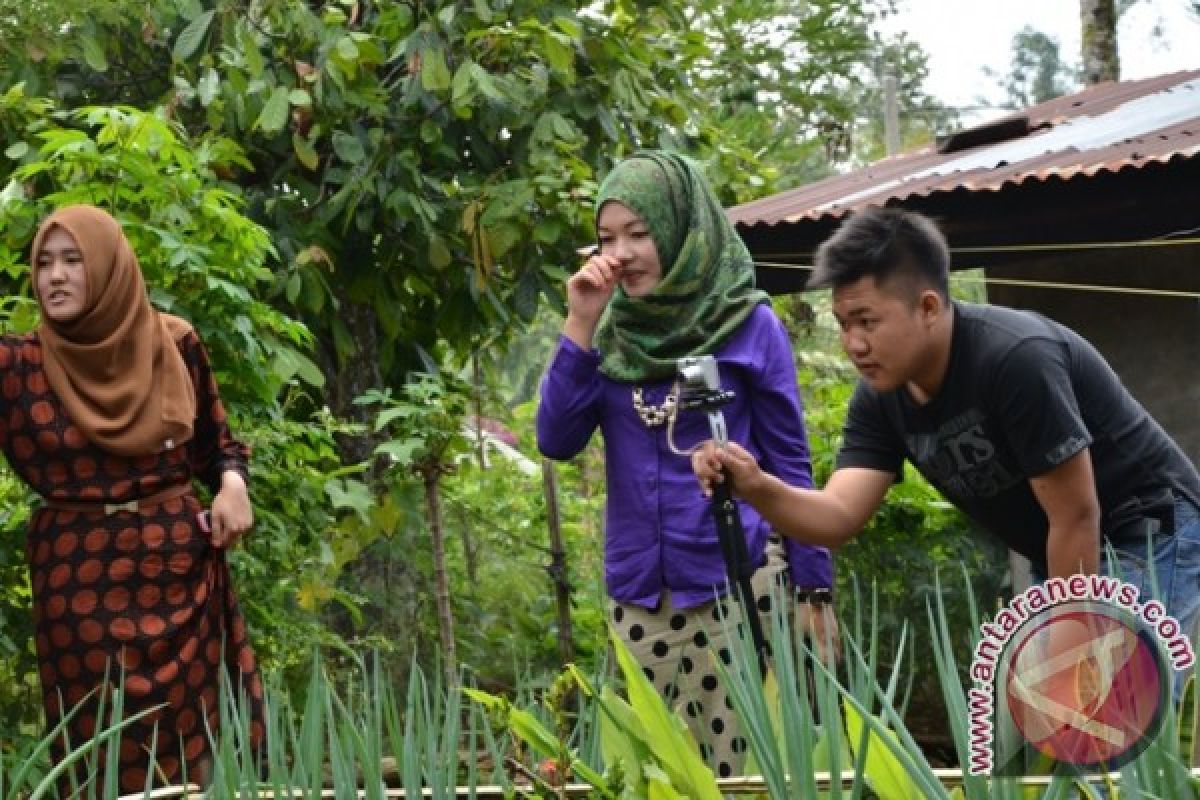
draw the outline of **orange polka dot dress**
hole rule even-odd
[[[208,781],[211,760],[205,726],[218,731],[220,676],[225,671],[249,701],[250,739],[262,742],[262,685],[231,582],[224,551],[213,547],[196,520],[202,505],[189,493],[136,512],[122,511],[110,515],[41,508],[32,517],[27,543],[33,593],[37,651],[48,728],[83,700],[84,708],[69,724],[69,742],[80,743],[108,725],[99,719],[95,688],[123,680],[125,718],[163,703],[163,707],[127,728],[119,744],[120,786],[122,793],[142,791],[150,771],[153,785]],[[61,501],[118,503],[145,497],[198,478],[215,491],[226,469],[246,474],[247,448],[232,438],[204,348],[193,331],[178,342],[196,391],[197,411],[193,440],[162,453],[134,458],[113,455],[93,445],[75,427],[47,383],[42,364],[42,349],[36,335],[0,337],[0,442],[13,470],[43,497]],[[65,743],[57,739],[52,756],[61,758]]]

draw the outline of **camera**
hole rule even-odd
[[[679,387],[678,406],[681,410],[698,409],[713,414],[719,414],[718,408],[734,400],[734,392],[721,389],[717,360],[711,355],[683,357],[677,361],[677,371]]]
[[[684,391],[715,391],[720,389],[719,375],[716,359],[710,354],[700,356],[690,356],[682,358],[677,361],[677,371],[683,385]]]

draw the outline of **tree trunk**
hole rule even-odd
[[[1119,62],[1117,46],[1115,0],[1080,0],[1082,35],[1081,42],[1084,84],[1089,86],[1106,81],[1117,81],[1119,76]]]
[[[550,573],[555,585],[558,622],[558,639],[561,662],[565,664],[574,662],[573,635],[570,608],[570,589],[566,556],[562,540],[557,491],[556,472],[554,462],[548,459],[542,459],[543,486],[546,504],[550,543],[551,560]]]
[[[447,573],[440,495],[441,464],[434,460],[421,467],[430,532],[435,582],[435,595],[445,679],[448,687],[458,686],[458,677],[453,614],[450,601],[449,583]]]
[[[373,488],[377,487],[382,467],[379,460],[372,457],[384,434],[373,434],[371,422],[376,410],[366,406],[355,405],[353,401],[370,389],[383,387],[383,382],[379,366],[379,346],[381,335],[376,314],[372,307],[353,302],[340,291],[337,313],[356,345],[356,350],[342,363],[337,355],[331,330],[323,320],[309,320],[313,330],[319,332],[315,355],[326,379],[325,401],[336,417],[365,424],[367,429],[360,435],[335,435],[335,441],[340,457],[345,464],[368,462],[368,468],[363,478]],[[346,566],[345,580],[353,585],[368,586],[389,583],[385,574],[390,568],[386,560],[360,557]],[[325,614],[326,622],[343,637],[351,637],[355,631],[354,618],[331,603]],[[348,247],[345,258],[355,258],[353,250]]]
[[[336,308],[327,308],[326,314],[337,316],[354,345],[354,352],[346,356],[344,363],[338,355],[331,321],[321,316],[307,321],[317,336],[316,358],[326,378],[325,400],[336,417],[368,424],[376,411],[371,407],[354,405],[354,400],[369,390],[385,386],[380,367],[380,351],[384,338],[375,309],[371,303],[353,299],[346,286],[335,284]],[[367,433],[360,436],[338,436],[338,446],[345,463],[355,463],[369,460],[383,435]],[[369,263],[374,257],[374,246],[370,237],[352,235],[343,242],[338,259],[346,264]],[[377,473],[373,468],[368,474],[368,479],[376,477]]]
[[[325,396],[330,408],[337,417],[368,424],[368,432],[357,436],[338,436],[338,446],[345,463],[356,463],[371,460],[374,449],[381,440],[380,435],[370,433],[370,424],[375,408],[354,405],[354,400],[371,389],[383,387],[384,383],[379,367],[379,345],[381,336],[376,312],[372,307],[356,303],[343,298],[337,313],[355,343],[356,351],[341,364],[336,353],[332,335],[319,337],[317,355],[327,383]],[[368,473],[368,479],[377,476],[373,467]]]

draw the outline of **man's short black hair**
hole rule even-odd
[[[916,298],[922,289],[933,288],[948,302],[949,249],[944,236],[932,220],[918,213],[896,208],[869,207],[852,215],[818,249],[815,256],[815,269],[808,282],[808,288],[837,288],[856,282],[865,276],[873,277],[877,285],[893,284],[897,279],[909,285],[911,297]]]

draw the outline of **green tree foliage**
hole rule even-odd
[[[464,415],[465,388],[445,371],[440,378],[412,382],[396,398],[385,392],[370,392],[361,401],[377,413],[374,424],[387,435],[376,450],[383,464],[384,495],[367,508],[358,524],[348,525],[329,544],[335,553],[348,555],[332,578],[359,597],[361,610],[347,612],[337,623],[362,642],[423,661],[446,663],[447,646],[452,640],[459,667],[489,685],[510,687],[559,667],[556,611],[546,572],[550,565],[545,505],[539,464],[518,454],[535,451],[532,403],[522,403],[510,415],[511,434],[518,437],[515,451],[507,453],[485,444],[482,464],[476,448],[476,435]],[[605,644],[598,517],[602,500],[600,492],[583,490],[588,472],[603,469],[585,459],[562,467],[564,513],[563,532],[570,549],[575,644],[580,660],[591,664]],[[364,538],[360,532],[374,527],[382,532],[377,538]],[[345,616],[358,615],[351,626]]]
[[[114,0],[99,7],[81,0],[5,2],[0,77],[61,98],[66,103],[159,103],[189,131],[214,131],[240,142],[247,159],[224,175],[246,195],[249,213],[269,228],[279,256],[273,287],[277,303],[300,314],[316,333],[332,406],[342,412],[369,386],[402,383],[409,369],[435,364],[439,347],[467,348],[532,317],[542,296],[558,297],[563,273],[587,235],[593,175],[637,145],[669,144],[712,157],[716,182],[738,198],[823,171],[848,152],[849,134],[883,62],[901,58],[898,68],[919,78],[922,67],[916,50],[885,51],[869,27],[890,2],[827,0],[799,5],[771,0],[680,2],[400,2],[265,0]]]
[[[168,76],[145,56],[145,46],[157,36],[154,7],[138,0],[109,0],[99,3],[88,0],[0,0],[0,53],[5,87],[21,81],[31,96],[50,96],[60,99],[65,107],[98,103],[130,103],[146,109],[156,104],[167,85]]]
[[[459,658],[500,683],[515,681],[527,663],[548,667],[556,657],[540,481],[500,462],[485,470],[451,447],[430,463],[458,466],[437,482],[446,563],[437,568],[426,510],[429,495],[411,471],[385,468],[372,456],[385,433],[396,449],[416,438],[399,422],[373,432],[363,395],[403,397],[416,372],[436,374],[438,430],[457,435],[471,391],[459,374],[469,353],[481,354],[491,394],[482,411],[503,416],[532,454],[531,391],[553,345],[538,311],[562,306],[562,284],[589,239],[596,177],[638,146],[675,146],[703,159],[730,202],[821,176],[838,163],[873,157],[881,110],[877,87],[886,64],[899,73],[904,111],[929,110],[905,135],[923,135],[937,109],[920,93],[924,56],[910,43],[881,44],[870,28],[890,0],[634,2],[630,0],[437,0],[0,0],[0,202],[0,277],[6,289],[0,312],[6,330],[28,330],[36,320],[27,285],[25,249],[39,216],[59,201],[86,200],[110,207],[127,224],[158,306],[192,317],[209,345],[238,430],[252,445],[256,532],[232,558],[261,656],[302,676],[311,643],[346,648],[369,642],[389,654],[433,660],[438,623],[433,574],[442,568],[452,618],[472,623],[457,639]],[[29,498],[7,472],[0,479],[6,513],[0,562],[0,723],[30,720],[35,697],[19,533]],[[585,660],[604,648],[599,519],[603,471],[595,449],[560,472],[581,654]],[[392,465],[422,461],[417,451],[386,453]]]
[[[441,646],[440,653],[448,686],[457,684],[458,661],[454,618],[446,561],[442,485],[443,477],[456,469],[455,456],[463,453],[467,445],[461,428],[465,413],[462,405],[467,393],[433,377],[426,376],[407,385],[401,398],[393,399],[389,392],[370,391],[357,402],[381,408],[375,423],[376,431],[393,428],[393,437],[378,446],[376,453],[387,458],[393,467],[415,473],[419,478],[423,489],[434,577],[434,589]]]
[[[1029,26],[1025,26],[1013,36],[1011,65],[1008,74],[1000,78],[999,83],[1005,93],[1005,108],[1023,109],[1063,95],[1074,90],[1078,86],[1079,70],[1062,57],[1057,40]],[[998,78],[994,72],[987,70],[988,74]]]
[[[836,166],[866,156],[874,143],[882,146],[882,78],[887,71],[900,77],[900,99],[909,123],[928,137],[934,104],[920,89],[927,70],[923,51],[907,41],[885,42],[873,29],[874,22],[893,10],[891,0],[815,0],[803,4],[781,0],[702,0],[687,4],[685,15],[694,37],[697,62],[693,70],[695,90],[705,98],[714,135],[711,177],[726,201],[745,201],[829,175]]]
[[[1,73],[76,102],[125,102],[140,95],[143,105],[160,103],[190,131],[211,130],[240,142],[248,164],[230,169],[256,218],[269,227],[280,259],[273,288],[279,303],[301,315],[316,330],[333,409],[349,413],[353,399],[374,385],[400,385],[409,369],[436,364],[440,347],[465,347],[534,314],[542,294],[554,295],[588,227],[591,180],[597,170],[635,145],[671,138],[689,120],[682,87],[689,59],[674,3],[538,1],[417,3],[154,0],[142,4],[118,3],[112,13],[89,15],[86,2],[38,3],[34,20],[15,7]]]
[[[535,2],[409,3],[154,0],[105,4],[36,1],[3,5],[0,86],[20,86],[1,121],[7,148],[0,178],[20,168],[30,174],[9,185],[14,198],[34,200],[15,213],[7,265],[16,276],[37,214],[59,200],[105,198],[130,225],[160,307],[175,309],[176,289],[198,280],[205,290],[187,301],[211,345],[225,389],[235,400],[256,398],[271,425],[245,427],[254,444],[261,541],[281,579],[247,594],[265,615],[274,607],[315,609],[332,599],[351,609],[364,598],[335,582],[346,563],[409,522],[373,502],[355,471],[373,447],[362,431],[320,415],[325,402],[341,415],[356,412],[352,400],[373,388],[403,386],[412,368],[435,369],[471,346],[533,316],[544,294],[556,295],[589,225],[594,174],[639,143],[655,144],[689,119],[681,88],[687,60],[678,56],[677,11],[669,4]],[[256,252],[212,248],[210,232],[230,224],[216,216],[187,220],[232,200],[266,229],[231,226],[229,232],[257,230]],[[138,120],[152,127],[120,134],[102,155],[90,115],[133,115],[126,103],[158,110]],[[124,163],[166,131],[178,138],[170,147],[194,155],[195,164],[174,163],[168,148],[149,165]],[[276,310],[305,320],[326,382],[323,395],[288,384],[292,373],[314,386],[322,379],[303,353],[302,330]],[[34,317],[26,295],[13,291],[12,318],[27,328]],[[42,131],[53,131],[55,154],[43,153]],[[272,570],[255,567],[252,575],[265,581]],[[148,204],[140,193],[165,195]]]

